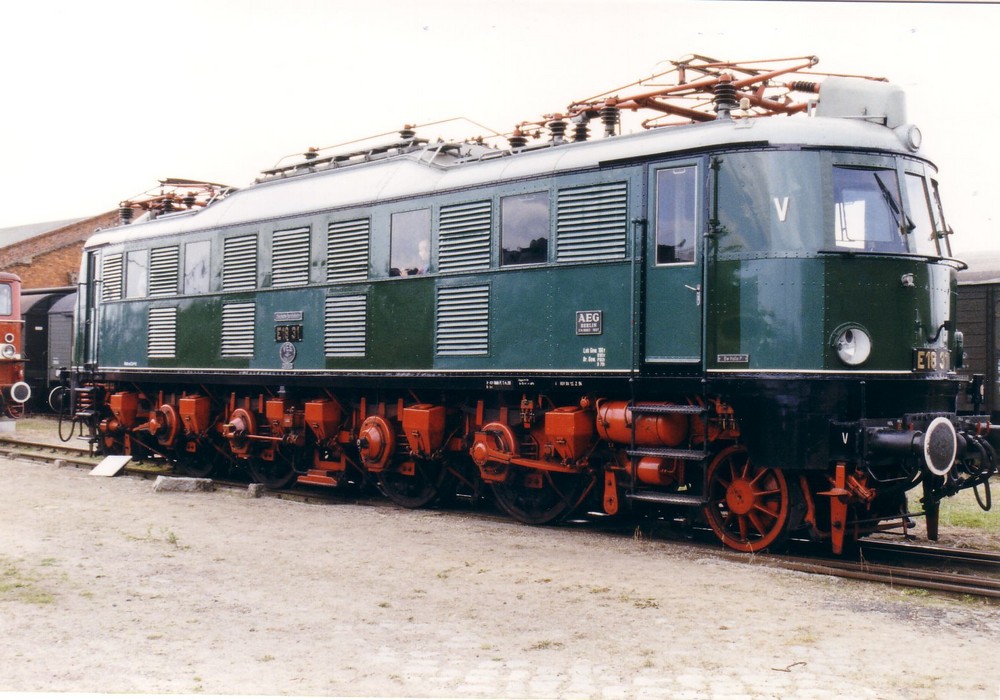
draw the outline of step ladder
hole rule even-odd
[[[703,485],[700,493],[688,491],[680,492],[666,492],[651,490],[635,490],[636,477],[639,460],[643,457],[652,457],[681,460],[694,464],[705,465],[710,457],[706,442],[701,449],[685,449],[636,446],[635,441],[635,418],[632,420],[632,445],[626,452],[631,462],[633,488],[625,496],[630,501],[677,507],[701,507],[707,503],[707,489]],[[657,403],[634,403],[631,407],[631,415],[676,415],[697,416],[702,420],[704,429],[703,434],[708,435],[708,409],[706,405],[677,405]]]

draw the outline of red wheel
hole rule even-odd
[[[741,552],[753,552],[781,544],[789,534],[791,518],[791,500],[789,487],[782,470],[751,465],[745,447],[733,446],[721,451],[708,468],[708,504],[703,508],[706,518],[713,531],[726,546]]]

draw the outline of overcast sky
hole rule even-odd
[[[0,228],[100,213],[172,176],[244,186],[285,155],[420,123],[462,115],[504,133],[518,123],[654,72],[659,62],[695,53],[732,61],[817,54],[817,70],[885,76],[907,89],[910,121],[922,128],[926,152],[939,164],[945,204],[958,252],[1000,248],[994,237],[998,234],[1000,74],[997,49],[1000,5],[953,3],[670,2],[665,0],[349,0],[220,0],[124,1],[35,0],[6,5],[0,27],[3,105],[0,115]]]

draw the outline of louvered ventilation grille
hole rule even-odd
[[[174,358],[176,354],[176,334],[177,308],[150,308],[148,314],[148,358]]]
[[[328,229],[328,249],[327,282],[364,282],[367,278],[369,263],[369,233],[370,225],[368,219],[330,223]]]
[[[222,313],[222,324],[221,353],[222,357],[252,357],[254,346],[255,308],[254,302],[248,303],[235,303],[223,304]]]
[[[223,290],[228,291],[256,288],[257,256],[257,235],[252,235],[229,238],[225,240],[223,263]]]
[[[627,228],[627,183],[612,184],[568,189],[559,192],[557,207],[556,256],[557,262],[573,262],[618,259],[624,259],[626,252]]]
[[[329,297],[325,301],[325,318],[324,349],[326,357],[364,357],[366,353],[366,338],[367,312],[366,297],[362,295]]]
[[[122,298],[123,270],[123,254],[120,253],[104,255],[102,262],[102,282],[101,301],[107,301],[119,300]]]
[[[179,273],[179,250],[177,246],[153,249],[150,254],[149,296],[169,296],[177,293]]]
[[[308,227],[274,232],[272,250],[272,283],[274,287],[281,287],[303,285],[308,284],[309,280],[310,245],[310,232]]]
[[[484,355],[488,354],[489,326],[489,286],[476,286],[474,287],[440,288],[437,293],[436,333],[435,338],[436,354],[442,356],[465,355]]]
[[[492,205],[490,201],[485,201],[444,207],[440,209],[439,230],[439,256],[438,267],[441,272],[447,272],[488,269],[490,265],[490,246]]]

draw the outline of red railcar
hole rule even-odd
[[[0,411],[12,417],[17,417],[23,413],[24,404],[30,399],[31,390],[24,380],[25,359],[23,355],[23,337],[24,323],[21,317],[20,300],[20,293],[21,280],[17,275],[0,272]]]

